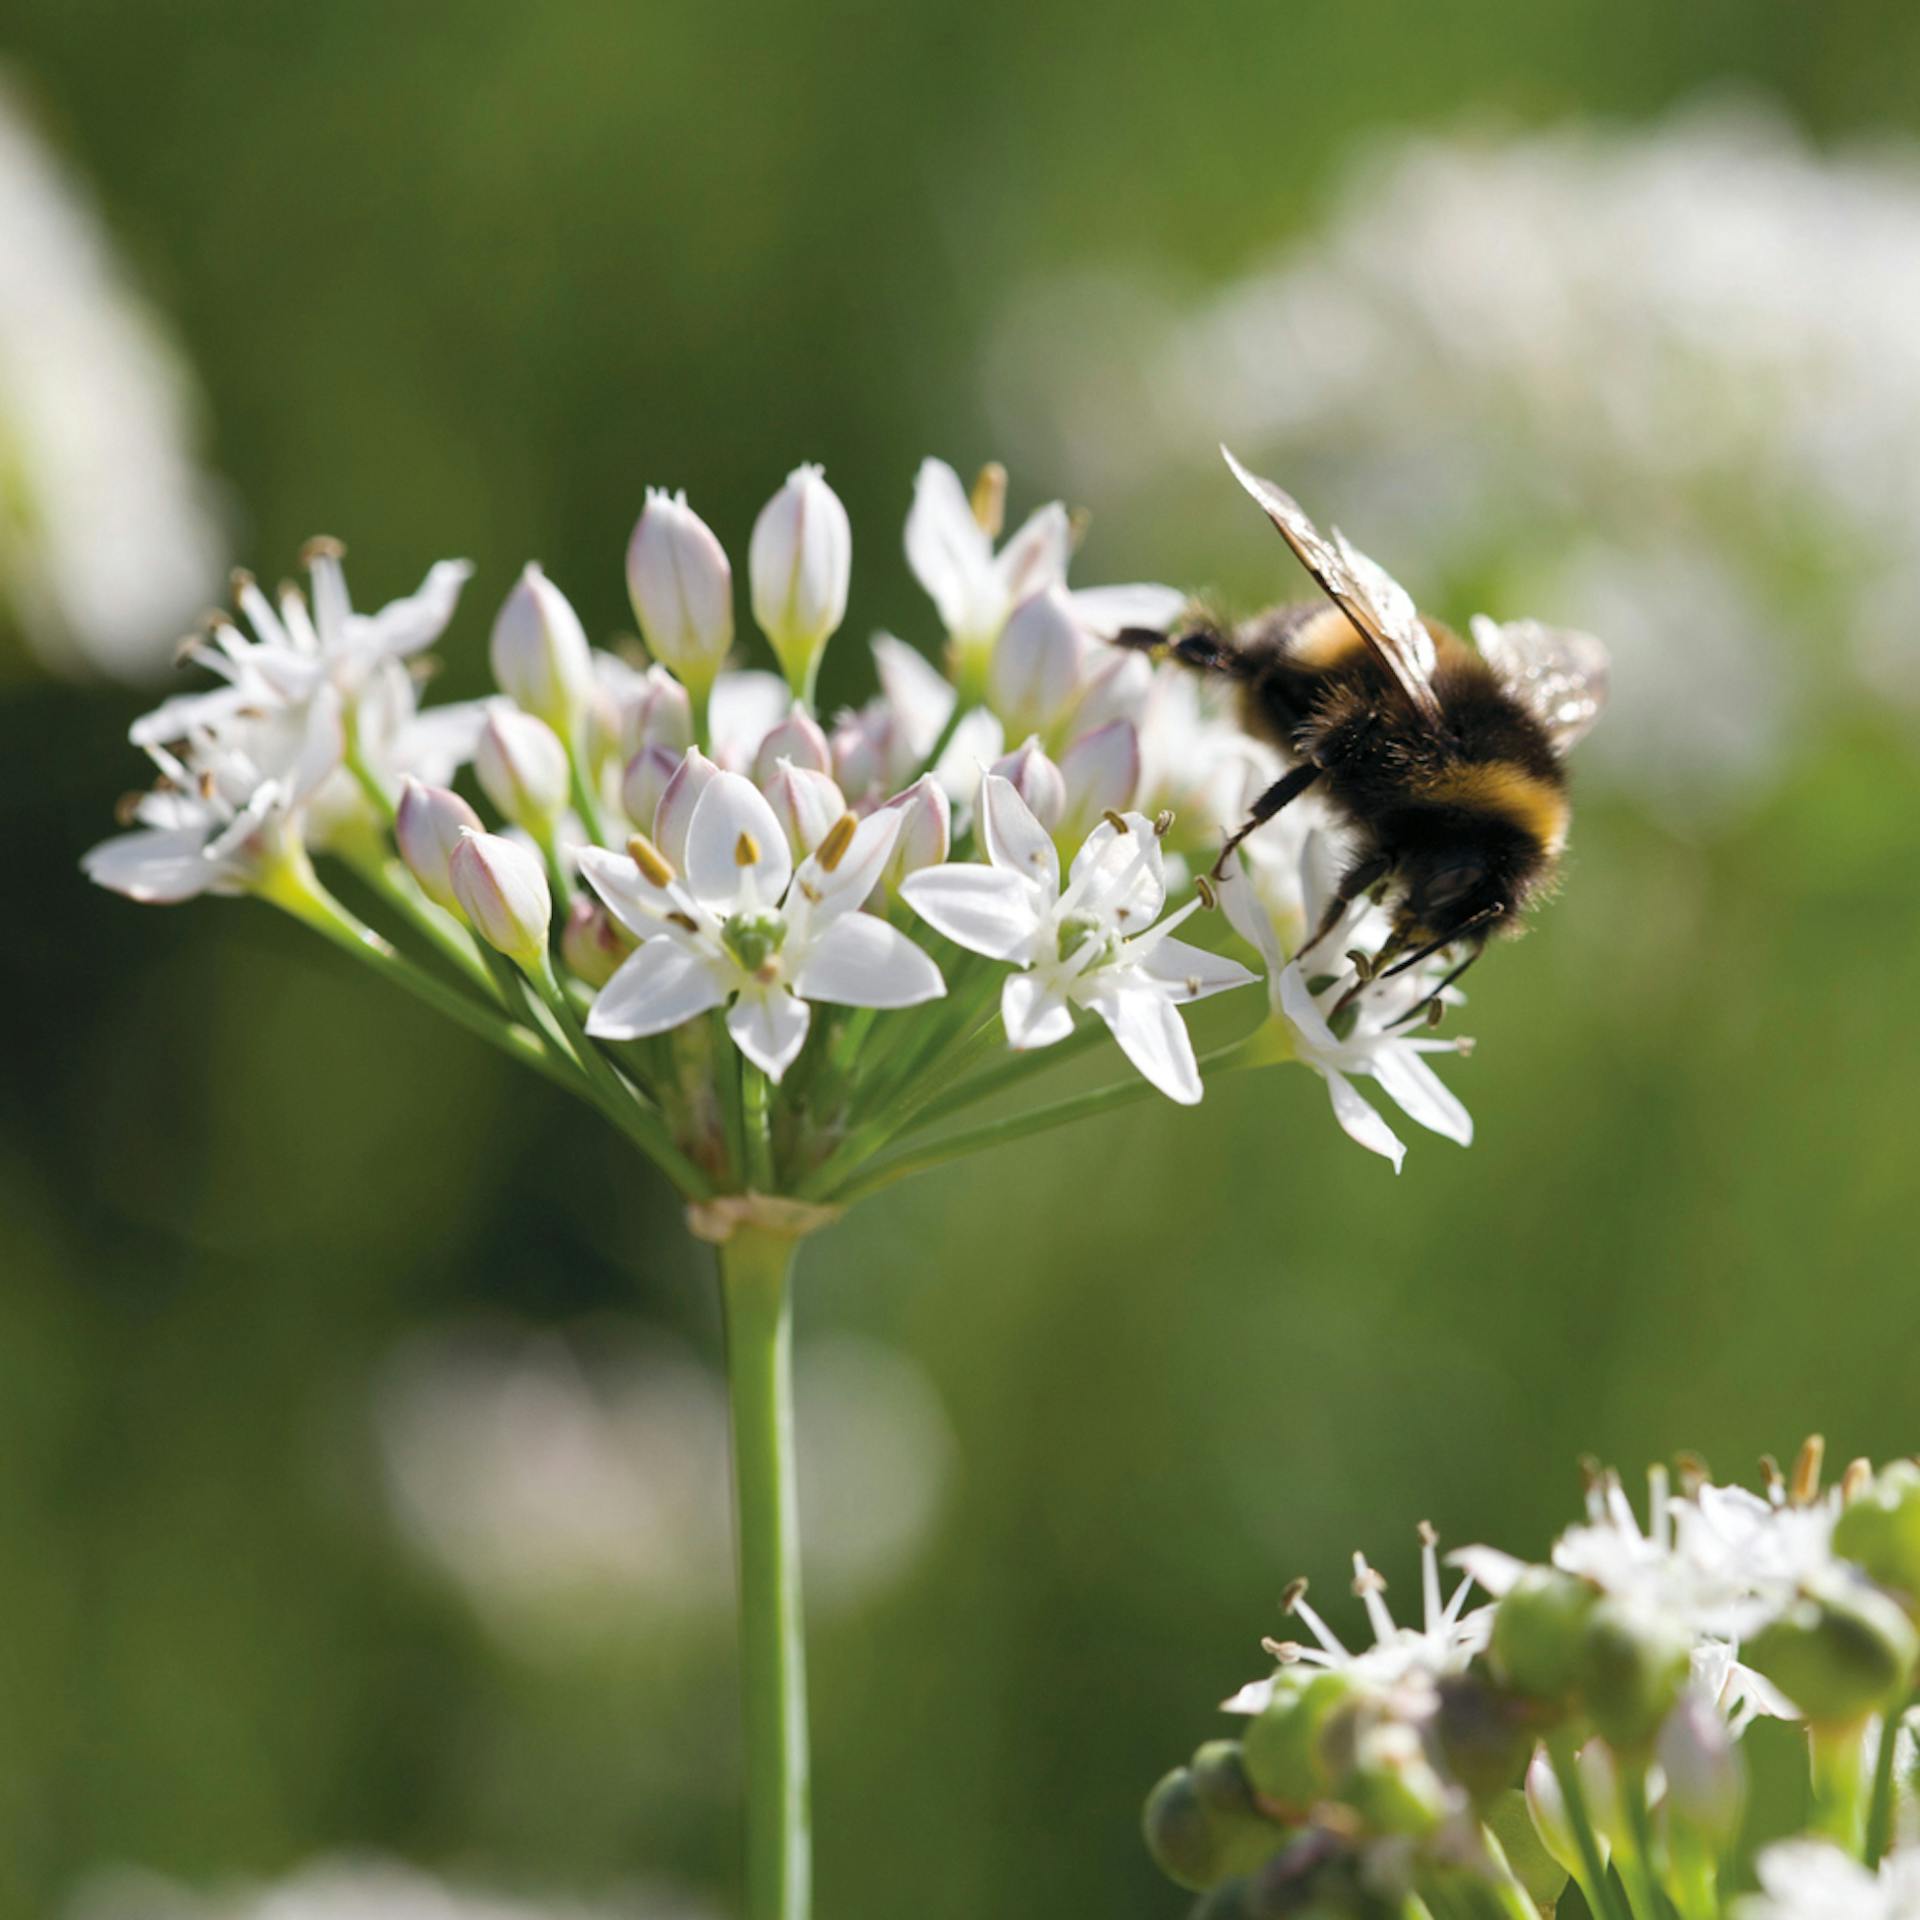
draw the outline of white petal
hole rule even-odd
[[[1468,1111],[1411,1046],[1389,1042],[1381,1046],[1372,1059],[1372,1073],[1382,1088],[1411,1120],[1464,1146],[1472,1144],[1473,1124]]]
[[[1055,1044],[1069,1037],[1074,1029],[1071,1009],[1057,981],[1032,973],[1018,973],[1006,979],[1002,992],[1002,1020],[1010,1046],[1019,1051],[1029,1050]]]
[[[1149,583],[1139,583],[1080,590],[1071,593],[1072,608],[1083,627],[1098,636],[1109,639],[1126,628],[1166,633],[1178,620],[1189,602],[1189,596],[1177,588]]]
[[[1367,1149],[1390,1160],[1397,1174],[1404,1160],[1405,1148],[1398,1138],[1343,1074],[1324,1065],[1318,1069],[1326,1080],[1336,1119],[1348,1136]]]
[[[207,836],[204,826],[162,830],[142,829],[115,836],[91,849],[82,859],[81,868],[90,880],[136,901],[149,904],[173,904],[206,892],[220,877],[217,867],[203,855]]]
[[[1123,835],[1105,821],[1093,831],[1073,859],[1067,891],[1076,909],[1092,914],[1128,935],[1144,931],[1157,919],[1165,902],[1164,866],[1160,845],[1151,823],[1142,814],[1125,814],[1128,831]]]
[[[967,493],[955,471],[943,461],[929,458],[920,466],[905,530],[905,549],[910,568],[935,605],[948,632],[970,632],[978,622],[992,579],[991,543],[974,516]]]
[[[1004,728],[998,717],[985,707],[976,707],[962,716],[932,772],[957,809],[973,808],[983,771],[1001,756],[1005,741]]]
[[[980,809],[982,838],[994,868],[1018,874],[1027,883],[1042,890],[1049,904],[1059,893],[1058,857],[1052,839],[1009,781],[998,775],[988,774],[982,784]]]
[[[687,832],[686,882],[696,898],[718,912],[727,913],[744,904],[774,906],[782,899],[792,874],[791,854],[785,833],[766,798],[743,776],[722,772],[713,777],[699,795]]]
[[[1233,930],[1259,953],[1271,981],[1276,987],[1287,965],[1277,926],[1259,898],[1247,868],[1244,852],[1239,852],[1222,877],[1214,883],[1218,902]]]
[[[1171,937],[1149,943],[1142,941],[1143,953],[1133,964],[1148,977],[1168,985],[1175,1000],[1193,1000],[1250,983],[1257,977],[1235,961]]]
[[[1264,1713],[1273,1700],[1275,1689],[1274,1678],[1268,1678],[1248,1683],[1220,1704],[1220,1711],[1256,1717]]]
[[[1336,1052],[1340,1044],[1316,1005],[1303,977],[1300,964],[1296,961],[1286,966],[1278,977],[1278,997],[1280,1010],[1311,1051]]]
[[[385,656],[404,657],[420,651],[438,639],[452,618],[461,592],[474,569],[468,561],[442,561],[433,566],[415,594],[395,601],[360,622],[354,637],[357,646]]]
[[[1015,873],[976,864],[949,864],[928,868],[908,877],[901,885],[901,897],[930,925],[960,946],[994,959],[1022,963],[1029,959],[1042,923],[1032,888]]]
[[[803,1047],[810,1023],[810,1008],[781,985],[769,989],[755,988],[742,993],[727,1015],[727,1027],[740,1051],[777,1084]]]
[[[631,858],[597,847],[582,847],[577,856],[578,869],[615,918],[643,941],[663,932],[675,907],[671,894],[647,881]]]
[[[1132,1064],[1157,1089],[1181,1104],[1197,1104],[1204,1090],[1190,1038],[1180,1016],[1162,988],[1143,979],[1134,970],[1114,966],[1089,976],[1076,998],[1101,1017]]]
[[[871,894],[892,851],[904,818],[899,812],[880,810],[862,820],[833,870],[823,868],[817,856],[811,856],[800,866],[790,905],[790,918],[799,923],[817,926],[858,909]]]
[[[781,676],[757,670],[719,674],[710,695],[709,722],[715,761],[736,772],[749,765],[763,738],[788,715],[793,695]]]
[[[1040,508],[1010,537],[994,561],[993,568],[1003,606],[1009,608],[1033,594],[1064,582],[1072,549],[1071,521],[1063,504],[1054,501]]]
[[[916,760],[924,760],[946,726],[957,696],[951,683],[917,650],[885,632],[874,635],[871,644],[879,684],[903,729]]]
[[[945,985],[935,963],[903,933],[871,914],[853,913],[824,928],[810,945],[793,978],[793,989],[802,999],[865,1007],[894,1008],[915,1005],[944,995]]]
[[[1528,1569],[1528,1563],[1501,1550],[1482,1545],[1473,1545],[1450,1552],[1446,1557],[1449,1565],[1465,1573],[1494,1598],[1499,1598],[1515,1585]]]
[[[728,987],[713,961],[671,938],[648,939],[616,972],[596,998],[586,1023],[589,1034],[606,1039],[633,1039],[667,1031],[722,1003]]]

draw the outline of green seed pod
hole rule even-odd
[[[1910,1616],[1920,1616],[1920,1465],[1901,1460],[1886,1467],[1840,1513],[1834,1529],[1833,1548],[1837,1555],[1860,1566],[1869,1577],[1900,1595]]]
[[[1226,1817],[1240,1816],[1260,1817],[1254,1803],[1252,1787],[1246,1772],[1241,1743],[1224,1739],[1205,1743],[1194,1754],[1190,1767],[1199,1801],[1211,1814]]]
[[[1208,1813],[1200,1799],[1191,1769],[1179,1767],[1166,1774],[1148,1796],[1143,1815],[1143,1832],[1148,1851],[1161,1871],[1180,1886],[1197,1891],[1207,1889],[1219,1878],[1216,1840]]]
[[[1909,1684],[1920,1645],[1913,1624],[1895,1601],[1865,1580],[1854,1580],[1795,1600],[1781,1616],[1743,1643],[1741,1659],[1776,1685],[1815,1725],[1845,1725],[1885,1706]]]
[[[1515,1690],[1536,1699],[1558,1702],[1566,1698],[1578,1683],[1582,1643],[1589,1616],[1597,1602],[1596,1592],[1584,1582],[1550,1567],[1529,1568],[1498,1602],[1488,1655],[1497,1678]]]
[[[1448,1769],[1480,1806],[1517,1787],[1530,1757],[1537,1731],[1537,1714],[1529,1701],[1496,1685],[1487,1674],[1478,1670],[1442,1678],[1438,1683],[1439,1709],[1436,1725],[1437,1738]]]
[[[1325,1794],[1334,1783],[1319,1739],[1330,1717],[1352,1695],[1351,1683],[1341,1674],[1323,1671],[1297,1682],[1283,1675],[1269,1707],[1250,1725],[1243,1744],[1246,1772],[1258,1792],[1287,1806],[1304,1807]]]
[[[1592,1609],[1580,1648],[1579,1685],[1587,1711],[1601,1735],[1619,1755],[1640,1755],[1649,1750],[1688,1677],[1691,1661],[1689,1639],[1664,1619],[1614,1600],[1603,1600]]]
[[[1190,1890],[1203,1891],[1260,1867],[1286,1844],[1289,1832],[1266,1817],[1255,1805],[1236,1742],[1218,1741],[1202,1746],[1191,1765],[1173,1770],[1158,1783],[1149,1796],[1143,1814],[1143,1831],[1151,1856],[1169,1878]]]

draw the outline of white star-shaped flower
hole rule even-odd
[[[1738,1901],[1734,1909],[1740,1920],[1920,1920],[1920,1848],[1898,1848],[1882,1860],[1876,1873],[1836,1845],[1820,1840],[1800,1839],[1777,1844],[1760,1853],[1755,1866],[1761,1890]]]
[[[848,816],[797,869],[775,811],[748,779],[715,771],[700,792],[687,828],[684,876],[644,841],[632,858],[589,847],[579,853],[580,869],[610,910],[643,943],[598,994],[587,1023],[590,1034],[615,1041],[662,1033],[728,1002],[727,1026],[741,1052],[777,1083],[799,1053],[809,1029],[811,1001],[880,1008],[910,1007],[945,993],[938,968],[905,934],[860,909],[880,877],[901,822],[898,813],[878,813],[855,825]]]
[[[1198,900],[1160,921],[1166,893],[1161,849],[1151,821],[1136,813],[1100,825],[1076,854],[1064,892],[1053,840],[1006,778],[989,774],[982,784],[981,829],[989,864],[949,864],[925,869],[902,882],[901,895],[931,926],[965,948],[1019,967],[1002,988],[1002,1017],[1010,1045],[1019,1050],[1054,1044],[1072,1032],[1075,1006],[1098,1014],[1135,1067],[1160,1091],[1187,1105],[1202,1098],[1202,1081],[1177,1004],[1251,982],[1256,977],[1236,963],[1171,937],[1174,929],[1198,907]]]

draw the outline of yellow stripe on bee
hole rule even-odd
[[[1531,773],[1513,762],[1472,763],[1449,770],[1423,790],[1422,798],[1440,804],[1496,814],[1536,839],[1550,855],[1557,855],[1564,847],[1570,814],[1568,798],[1559,784]]]
[[[1287,642],[1288,656],[1304,668],[1327,671],[1351,664],[1365,649],[1366,643],[1360,631],[1339,608],[1329,605],[1308,617]]]

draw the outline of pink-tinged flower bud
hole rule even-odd
[[[1072,611],[1070,599],[1063,587],[1052,586],[1025,599],[1013,610],[994,648],[988,675],[989,699],[1012,732],[1045,731],[1065,713],[1080,691],[1087,668],[1090,646]]]
[[[1540,1841],[1556,1864],[1572,1876],[1584,1876],[1586,1869],[1580,1845],[1561,1787],[1544,1747],[1537,1748],[1525,1776],[1524,1789],[1527,1806]],[[1590,1822],[1594,1824],[1596,1841],[1603,1862],[1611,1852],[1607,1836],[1599,1829],[1599,1809],[1592,1804],[1593,1789],[1597,1785],[1611,1795],[1612,1783],[1599,1764],[1588,1760],[1583,1752],[1579,1767]],[[1590,1742],[1588,1752],[1599,1751]]]
[[[1098,649],[1073,717],[1075,732],[1091,732],[1117,718],[1140,722],[1153,687],[1154,670],[1151,662],[1143,653],[1109,647]]]
[[[830,742],[832,770],[843,791],[857,799],[883,784],[888,757],[887,724],[883,703],[871,700],[865,708],[843,713],[837,721]]]
[[[566,748],[550,726],[532,715],[502,702],[492,704],[475,746],[474,769],[489,800],[510,822],[537,833],[549,830],[566,805],[569,792],[569,766]]]
[[[688,690],[664,667],[656,664],[646,669],[637,692],[630,697],[624,713],[623,740],[629,756],[649,746],[670,749],[676,757],[693,744],[694,735],[692,704]]]
[[[687,751],[662,793],[652,822],[651,839],[676,869],[684,870],[687,863],[687,833],[697,801],[708,784],[719,774],[720,768],[696,747]]]
[[[827,737],[814,719],[796,702],[788,714],[764,736],[754,755],[751,775],[756,784],[766,785],[782,759],[791,761],[795,767],[809,769],[821,774],[831,774],[834,762]]]
[[[1129,720],[1115,720],[1079,737],[1064,751],[1059,764],[1065,791],[1065,809],[1059,833],[1076,843],[1087,836],[1107,811],[1122,812],[1134,804],[1141,775],[1141,757],[1138,731]]]
[[[629,760],[624,771],[621,792],[622,807],[628,819],[637,827],[651,834],[655,826],[657,813],[667,788],[682,763],[683,754],[660,746],[643,747]]]
[[[1697,1689],[1686,1689],[1662,1726],[1655,1750],[1667,1783],[1665,1806],[1668,1822],[1682,1822],[1717,1852],[1730,1844],[1738,1831],[1745,1800],[1745,1767],[1720,1710]]]
[[[808,685],[822,648],[844,619],[850,582],[851,538],[847,512],[816,464],[797,467],[758,516],[750,541],[749,566],[753,613],[796,691]]]
[[[517,843],[500,835],[468,831],[461,836],[450,860],[450,880],[457,903],[479,935],[494,948],[529,969],[544,964],[551,921],[551,895],[541,859]]]
[[[577,740],[596,688],[591,647],[573,607],[537,564],[529,563],[503,604],[491,630],[490,659],[496,683],[521,709],[543,721],[565,740]]]
[[[449,871],[449,861],[463,831],[480,832],[484,824],[471,806],[459,795],[447,789],[428,786],[411,776],[404,780],[395,820],[395,838],[402,859],[428,898],[450,911],[457,908]]]
[[[635,949],[637,944],[596,898],[583,891],[574,897],[561,935],[561,956],[568,969],[583,983],[596,990],[605,984]]]
[[[945,861],[951,845],[951,801],[937,780],[929,773],[886,802],[882,811],[897,811],[903,818],[882,876],[884,886],[895,891],[910,874]]]
[[[797,858],[813,852],[848,809],[839,788],[827,774],[781,759],[762,788]]]
[[[1029,736],[1018,749],[993,763],[988,771],[1007,779],[1042,826],[1051,833],[1057,828],[1065,812],[1066,800],[1065,782],[1059,768],[1044,751],[1036,738]]]
[[[732,646],[733,632],[731,569],[724,550],[706,524],[688,506],[684,495],[651,488],[627,551],[627,576],[632,605],[651,653],[691,687],[709,688]]]

